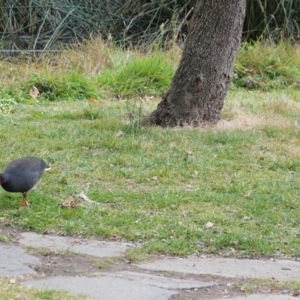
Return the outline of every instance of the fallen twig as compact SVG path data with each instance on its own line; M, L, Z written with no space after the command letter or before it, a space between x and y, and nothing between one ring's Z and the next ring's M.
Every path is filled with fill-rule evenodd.
M87 203L94 204L99 204L98 202L91 200L85 195L83 191L81 193L76 196L80 199L78 200L89 202Z

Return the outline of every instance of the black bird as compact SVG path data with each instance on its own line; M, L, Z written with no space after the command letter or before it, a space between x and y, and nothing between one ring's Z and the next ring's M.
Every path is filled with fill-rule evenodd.
M12 192L22 192L23 198L20 203L20 207L26 205L30 206L27 200L27 192L33 188L36 184L45 170L49 170L50 166L46 164L44 160L34 157L28 157L24 158L21 158L13 161L8 164L2 173L0 173L0 184L5 191Z

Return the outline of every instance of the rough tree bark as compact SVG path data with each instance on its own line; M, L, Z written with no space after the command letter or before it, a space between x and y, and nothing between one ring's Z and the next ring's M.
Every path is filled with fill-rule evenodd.
M178 69L166 94L158 105L156 110L143 120L143 124L157 125L165 127L181 126L186 124L189 125L197 126L209 123L214 124L219 120L224 101L231 79L234 60L240 44L244 18L246 7L246 0L198 0L191 22L185 46Z

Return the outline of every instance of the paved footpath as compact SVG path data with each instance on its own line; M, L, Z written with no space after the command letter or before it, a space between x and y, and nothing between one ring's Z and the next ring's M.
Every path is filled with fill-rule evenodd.
M225 258L198 257L184 258L162 258L149 262L137 264L131 264L124 259L124 251L136 246L130 243L112 242L36 234L31 232L10 233L8 237L13 241L8 243L0 243L0 277L14 278L23 285L39 288L62 290L77 294L85 294L95 299L118 300L130 299L135 300L201 299L214 300L228 299L239 300L296 300L288 289L277 294L272 290L249 294L238 288L234 283L246 283L249 278L267 278L277 281L286 282L300 279L300 262L284 260L244 260ZM113 261L109 268L101 269L96 263L108 261L108 259ZM5 235L5 230L0 231L0 235Z

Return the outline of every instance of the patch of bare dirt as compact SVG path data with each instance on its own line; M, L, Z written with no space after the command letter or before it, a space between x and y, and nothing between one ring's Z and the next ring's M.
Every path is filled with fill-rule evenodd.
M245 115L241 115L231 120L222 120L222 119L216 124L215 129L218 130L246 130L256 128L261 126L265 124L265 120L252 116Z

